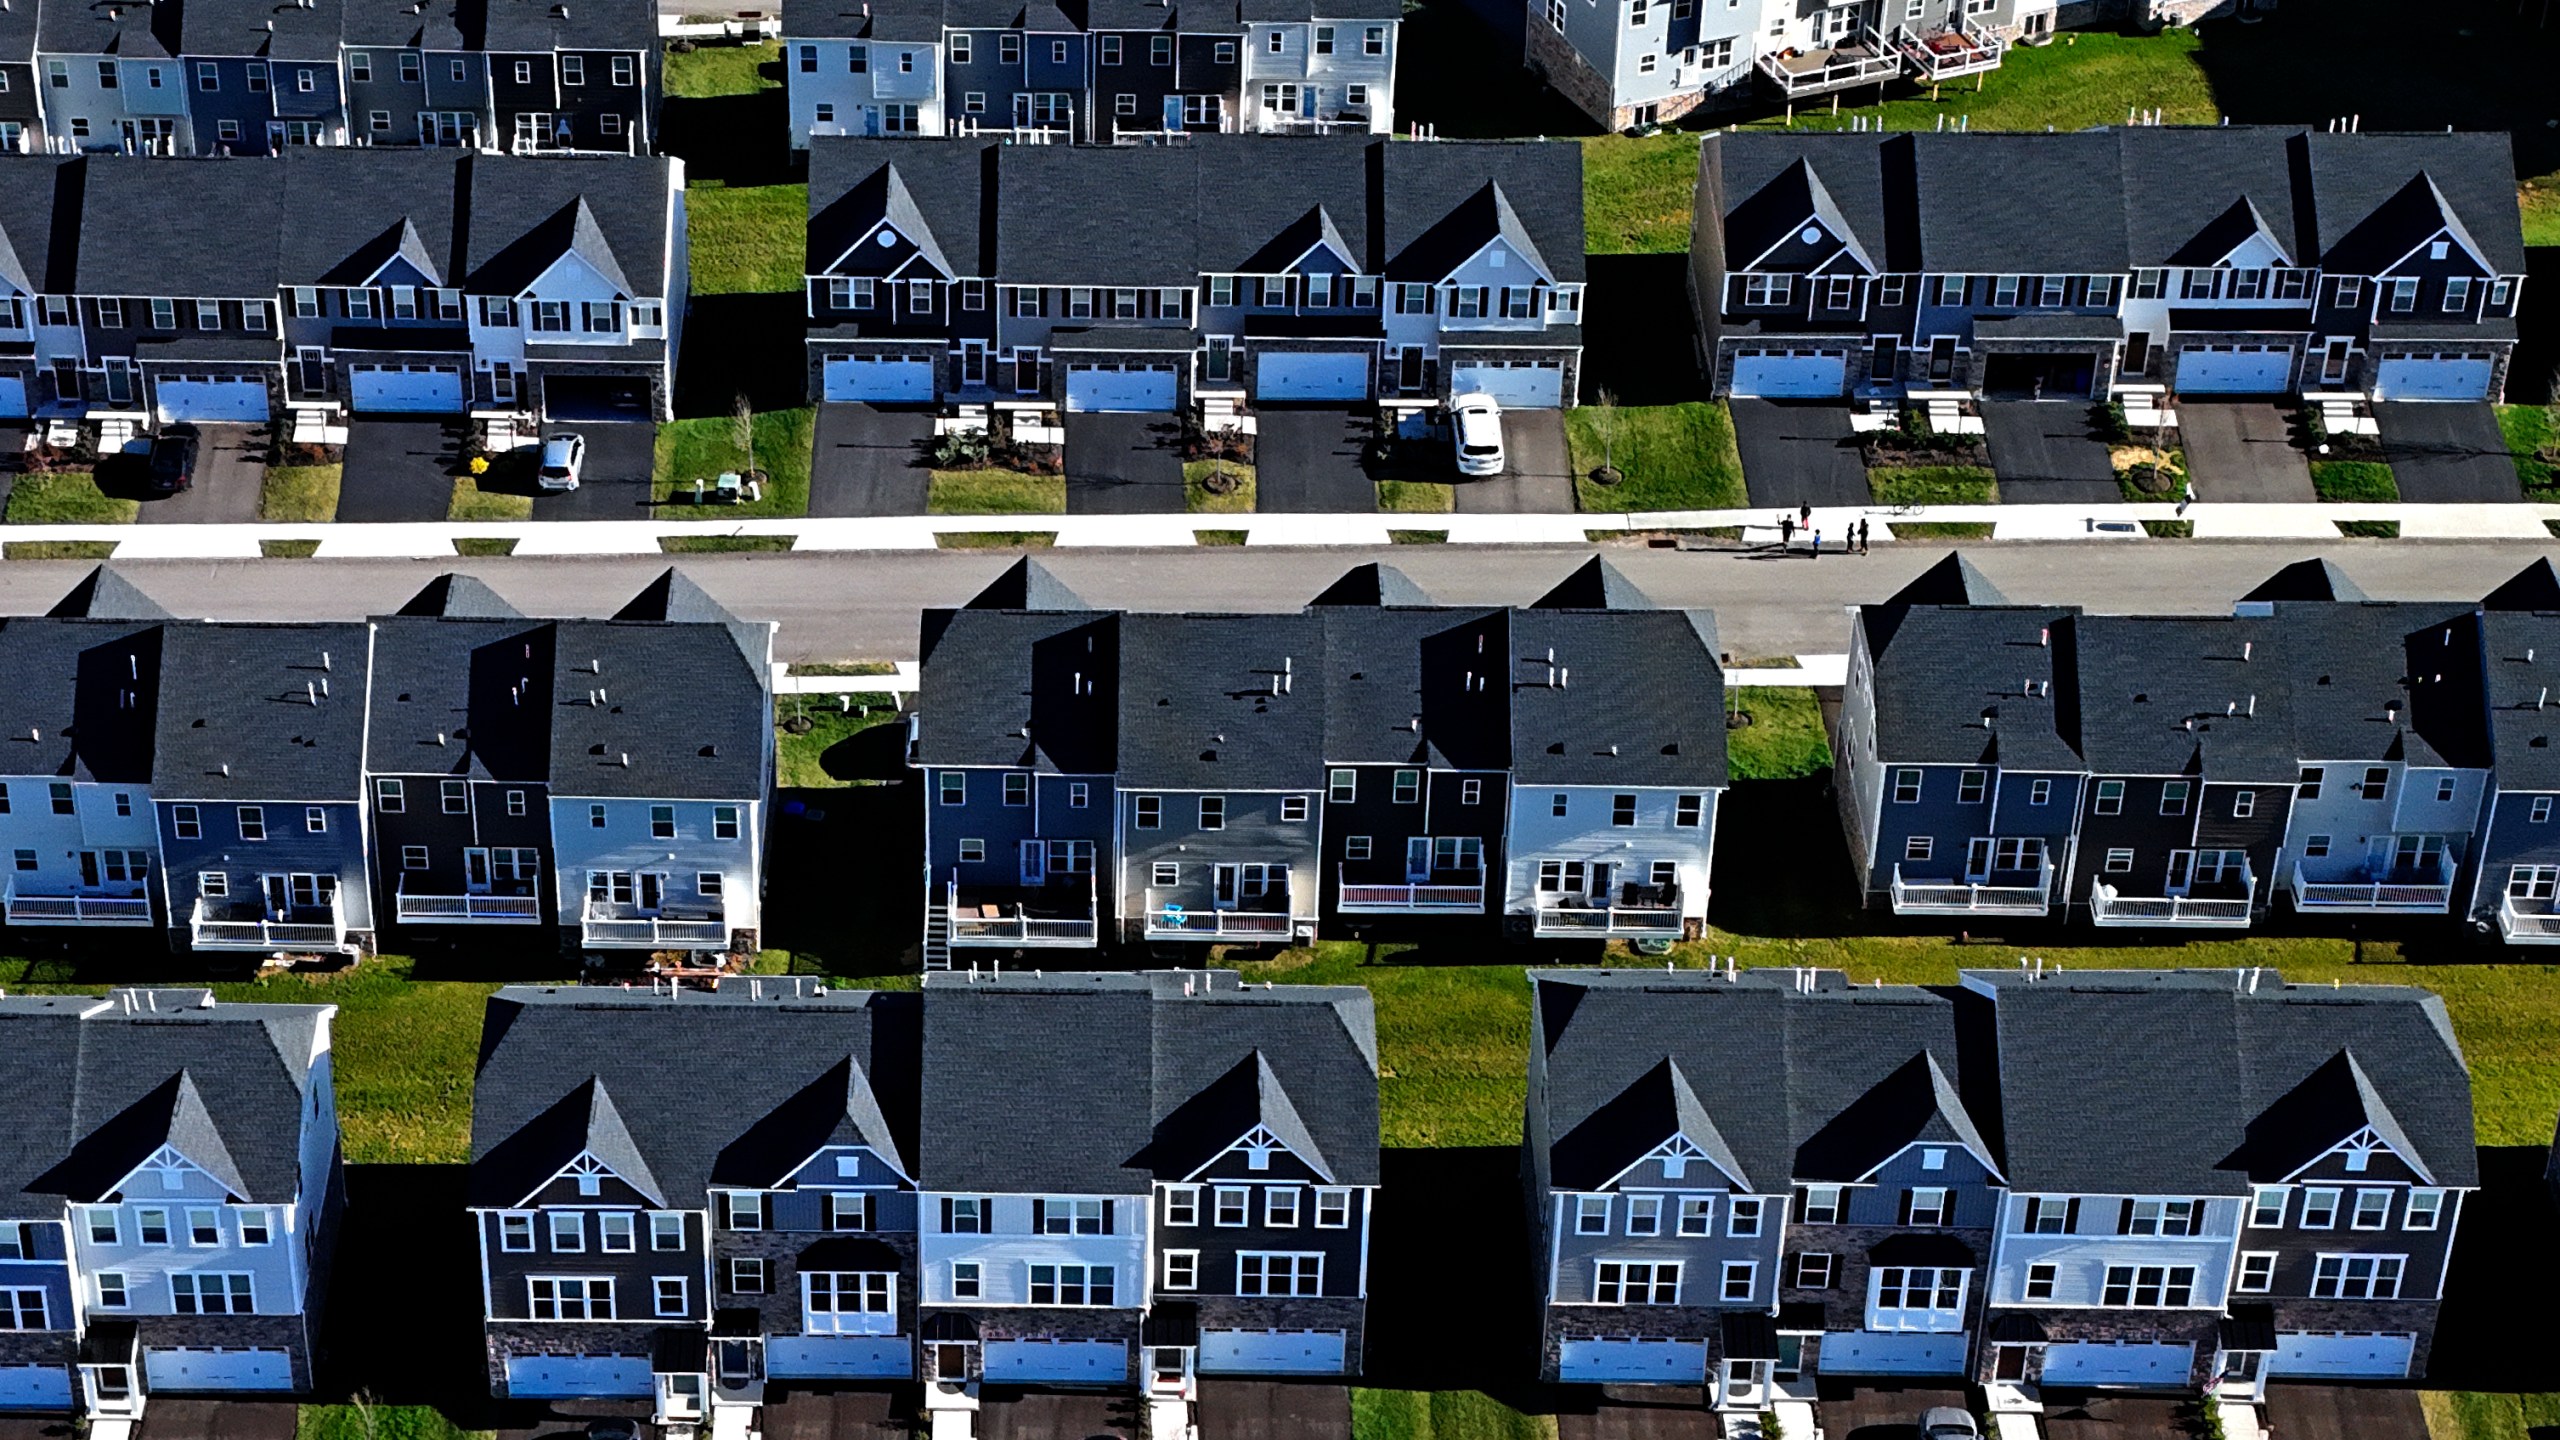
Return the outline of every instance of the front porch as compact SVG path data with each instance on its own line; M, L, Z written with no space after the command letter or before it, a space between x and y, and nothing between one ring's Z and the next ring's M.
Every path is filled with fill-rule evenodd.
M1903 58L1882 43L1871 28L1861 26L1838 44L1801 51L1790 49L1761 55L1757 62L1760 72L1789 101L1864 85L1879 85L1901 73Z
M2324 881L2308 878L2300 861L2295 864L2289 877L2295 908L2300 912L2343 913L2442 914L2449 912L2457 864L2448 851L2436 850L2429 859L2410 864L2387 862L2368 877Z
M2050 911L2050 859L2039 844L2032 867L1994 868L1968 872L1962 878L1906 877L1902 863L1895 864L1890 893L1895 914L1989 914L2039 916Z
M1485 877L1481 861L1470 867L1434 868L1420 873L1400 863L1344 861L1339 867L1337 908L1344 913L1482 913L1485 902Z
M5 922L12 926L147 926L153 923L152 903L146 893L104 894L67 888L60 894L22 894L14 881L5 889Z
M1591 894L1538 893L1532 931L1536 938L1588 939L1677 940L1684 934L1683 901L1679 885L1628 882L1609 890Z
M955 877L946 881L944 901L949 921L949 943L954 946L1091 947L1098 943L1098 908L1095 876L1090 873L1061 875L1035 885L963 887Z
M2251 923L2257 879L2245 862L2239 869L2238 878L2196 882L2178 893L2155 896L2125 895L2106 883L2093 884L2090 902L2092 923L2102 927L2167 926L2186 928L2245 928Z
M1893 45L1915 80L1931 84L2000 68L2007 45L1996 36L1971 32L1960 18L1941 29L1923 32L1899 26L1893 34Z
M581 943L587 949L696 950L726 948L730 938L723 905L714 904L681 910L662 907L645 907L636 902L598 899L589 895L581 914Z

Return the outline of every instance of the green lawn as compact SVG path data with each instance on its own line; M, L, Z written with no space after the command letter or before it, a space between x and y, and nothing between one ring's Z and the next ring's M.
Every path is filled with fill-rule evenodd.
M1558 1432L1555 1417L1525 1414L1479 1391L1398 1391L1355 1387L1350 1394L1354 1440L1554 1440Z
M261 491L260 519L277 522L326 522L334 520L339 501L342 466L334 464L307 466L279 466L268 469Z
M2560 174L2552 174L2525 181L2520 188L2525 241L2528 246L2560 246Z
M899 713L890 695L862 693L851 695L852 711L846 712L836 696L777 697L777 710L787 718L804 717L813 723L806 734L796 734L777 726L777 783L780 788L844 788L854 783L841 755L831 770L826 752L864 731L899 719Z
M1593 254L1680 252L1688 250L1699 141L1695 134L1668 132L1639 139L1613 135L1584 139L1586 249Z
M0 544L0 557L9 560L103 560L111 558L118 544L112 541L12 541Z
M342 1405L300 1405L296 1413L296 1440L484 1440L491 1432L463 1430L455 1425L439 1411L429 1406L400 1406L365 1403Z
M2322 501L2335 502L2396 503L2401 499L2393 472L2387 463L2376 461L2329 460L2311 462L2309 468L2316 492Z
M2560 497L2560 467L2537 457L2537 451L2560 444L2560 426L2556 426L2552 409L2539 406L2513 405L2497 407L2499 425L2511 451L2528 498L2547 502Z
M710 534L706 535L662 535L657 543L662 554L778 553L792 550L797 537L786 535L733 535Z
M466 473L454 479L448 507L448 520L462 522L525 521L531 518L533 499L531 495L495 489L494 484L501 483L493 470L492 475L476 477ZM491 484L493 488L483 488L484 482Z
M1057 532L1021 531L962 531L958 532L936 532L935 541L938 549L1047 549L1054 545Z
M1064 476L1037 475L1000 469L931 472L928 494L928 514L978 515L1063 514L1067 505Z
M1877 504L1949 505L1998 503L1999 493L1994 472L1984 467L1948 465L1940 466L1883 467L1869 470L1870 487Z
M779 44L768 42L748 45L700 45L689 52L667 54L664 69L665 95L677 99L702 99L782 88L779 81L760 72L768 65L780 70Z
M2560 1424L2560 1393L2498 1393L2423 1391L2420 1398L2433 1440L2528 1440L2537 1435L2547 1435Z
M690 503L694 480L712 481L722 472L744 472L750 457L737 446L736 419L729 415L672 421L658 427L653 468L653 499L664 508L659 518L769 518L807 514L815 409L803 407L753 415L754 465L767 473L760 499L732 504L709 503L697 508Z
M1187 512L1198 514L1251 514L1256 508L1257 474L1254 466L1230 461L1195 460L1187 462L1183 466ZM1222 469L1240 482L1235 490L1226 494L1215 494L1205 488L1205 481L1214 473Z
M1586 512L1634 512L1739 508L1748 502L1729 411L1723 402L1692 402L1660 407L1581 406L1564 412L1578 508ZM1622 479L1615 487L1599 484L1590 476L1605 463L1613 463Z
M517 537L457 537L453 542L457 555L470 558L497 558L511 556L519 543Z
M133 522L138 514L139 501L109 496L100 491L93 475L84 471L19 475L8 499L5 511L6 524L121 524Z
M799 291L804 278L807 189L803 184L728 188L689 188L686 193L693 295Z
M262 558L313 558L321 542L316 539L260 539L259 544Z
M1920 522L1896 521L1891 524L1891 532L1898 540L1988 540L1996 533L1996 524L1985 521L1948 522Z
M1728 730L1728 754L1733 778L1759 780L1786 779L1811 775L1832 764L1816 693L1807 687L1754 686L1728 688L1727 709L1748 711L1753 723Z
M1385 480L1377 482L1377 509L1383 513L1451 513L1454 509L1454 486L1448 483L1404 480Z

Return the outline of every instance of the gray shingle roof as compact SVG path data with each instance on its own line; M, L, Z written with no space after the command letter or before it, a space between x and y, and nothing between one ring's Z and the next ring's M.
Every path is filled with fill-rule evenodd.
M765 762L771 716L770 672L747 660L724 625L680 622L564 620L555 623L550 690L549 776L554 795L762 801L770 779Z
M164 626L160 699L155 722L155 798L176 800L353 801L361 796L369 636L363 624L264 624L189 622Z
M1510 747L1513 777L1519 784L1627 785L1720 788L1728 783L1724 683L1712 613L1686 610L1598 611L1539 608L1511 612ZM1551 655L1556 683L1548 684Z
M986 202L995 141L977 138L928 141L814 136L810 145L809 222L805 259L808 274L827 273L863 236L884 220L893 222L902 235L925 243L934 262L958 278L990 275L984 244L990 209Z
M782 34L792 40L873 39L888 41L939 42L945 17L944 0L785 0L782 9Z
M85 619L15 618L0 622L0 671L12 682L0 691L0 774L149 785L153 775L153 727L160 683L162 627L156 623Z
M290 224L282 231L280 270L289 283L359 286L379 282L372 278L396 256L424 275L423 280L403 282L438 287L458 284L463 265L455 240L469 228L469 217L457 213L468 168L464 151L454 149L295 147L287 154L282 175Z
M174 618L124 573L102 564L94 568L46 613L52 616L128 620L150 620Z
M1499 770L1510 765L1510 695L1501 663L1509 651L1510 611L1498 608L1396 608L1331 606L1320 611L1324 650L1324 730L1321 759L1337 763L1423 764L1442 769Z
M2285 984L2275 972L2261 972L2253 991L2243 971L2090 971L2030 980L2014 971L1967 972L1967 984L1994 996L2001 1112L2009 1180L2024 1192L2236 1195L2279 1178L2375 1119L2363 1107L2380 1108L2415 1152L2406 1157L2438 1184L2468 1187L2479 1183L2469 1079L2441 999L2415 987L2361 986L2350 989Z
M277 243L285 224L285 186L278 184L274 160L266 158L184 158L93 155L86 157L78 249L70 290L82 295L273 298L283 280ZM202 227L174 222L179 217L217 217L223 242L208 244Z
M1342 1185L1375 1185L1378 1179L1377 1051L1373 1008L1367 990L1352 986L1240 987L1232 971L1157 972L1100 974L931 974L924 985L925 1036L919 1158L925 1185L936 1190L1141 1195L1155 1179L1184 1175L1261 1123L1318 1153L1304 1157Z
M916 757L926 765L1025 767L1066 774L1109 774L1116 768L1119 692L1120 617L1115 613L970 610L926 612Z
M647 0L514 0L479 0L485 49L494 52L572 50L595 51L607 50L648 51L657 45L656 7Z
M281 60L337 60L343 29L341 0L309 0L305 3L279 3L275 0L181 0L178 17L180 53L188 57L257 57Z
M1129 615L1122 616L1118 737L1119 779L1124 788L1239 790L1311 789L1320 786L1328 701L1325 627L1315 615Z
M178 54L178 6L138 4L109 0L59 0L55 4L28 7L37 12L38 49L49 54L113 56L128 59L162 58Z
M1377 562L1368 562L1353 567L1312 599L1309 606L1422 606L1434 603L1425 591L1395 566Z
M586 1149L668 1206L701 1207L711 1183L768 1184L836 1137L849 1116L859 1116L855 1129L893 1159L913 1151L918 1008L912 996L846 991L756 995L748 983L732 980L716 993L688 991L676 996L608 987L508 986L491 997L474 1088L470 1187L474 1204L513 1205Z
M672 161L644 156L480 156L473 157L468 168L469 223L462 282L479 293L518 294L565 254L575 250L626 295L646 297L665 296L668 287Z
M2486 701L2493 738L2497 784L2504 791L2560 791L2560 646L2560 611L2492 610L2478 619L2485 655Z
M2291 708L2296 756L2305 760L2397 760L2420 766L2487 767L2490 753L2475 663L2473 606L2465 602L2281 602L2275 607L2295 701Z
M2268 617L2074 616L2053 626L2054 666L2073 678L2056 686L2056 728L2096 773L2121 775L2193 774L2212 781L2290 782L2297 778L2293 649L2297 642Z
M345 0L343 40L350 47L387 46L414 47L430 51L456 51L472 47L479 27L476 0Z
M2082 759L2057 726L2057 693L2077 678L2066 668L2057 673L2056 650L2048 641L2078 610L2068 607L1889 603L1861 608L1858 615L1873 668L1878 759L1887 764L1999 765L2012 770L2078 771ZM1913 593L1940 572L1935 569L1903 593Z
M162 1144L172 1145L220 1179L244 1201L274 1204L296 1199L300 1179L299 1132L318 1029L336 1007L315 1005L211 1005L207 991L114 991L106 996L33 996L0 998L0 1090L12 1096L10 1123L0 1127L0 1215L12 1219L59 1217L63 1203L95 1200Z
M546 621L400 615L374 621L373 696L366 740L368 769L377 773L543 782L551 775L555 626Z
M0 168L0 247L6 247L0 258L0 275L29 293L63 293L70 288L75 245L55 246L58 208L76 213L80 202L79 184L86 171L77 157L65 156L10 157Z
M2284 566L2241 597L2244 602L2309 601L2363 601L2369 598L2334 562L2323 557L2294 562Z

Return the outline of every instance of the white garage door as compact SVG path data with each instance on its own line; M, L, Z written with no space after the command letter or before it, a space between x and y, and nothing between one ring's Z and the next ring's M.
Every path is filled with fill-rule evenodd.
M1170 411L1177 406L1178 374L1171 364L1140 364L1125 366L1069 365L1066 384L1067 408L1071 411Z
M1451 394L1486 393L1508 409L1555 408L1563 406L1563 368L1558 362L1524 362L1508 364L1465 364L1451 367Z
M1565 1340L1561 1348L1559 1378L1569 1382L1598 1383L1652 1383L1701 1384L1706 1377L1707 1347L1705 1341L1612 1339L1608 1340Z
M22 376L0 377L0 416L23 417L29 413L26 381Z
M823 394L827 402L927 403L935 398L934 370L929 356L829 356L823 367Z
M1368 356L1357 352L1290 353L1265 351L1256 358L1255 391L1257 399L1287 401L1354 401L1368 398L1370 391Z
M2487 398L2494 367L2492 357L2485 354L2439 354L2387 357L2379 362L2374 396L2378 400L2422 400L2477 401Z
M269 418L268 390L262 381L202 376L162 376L153 388L161 422L257 422Z
M0 1409L68 1410L72 1402L71 1378L67 1366L0 1365Z
M1346 1337L1341 1331L1279 1330L1272 1331L1208 1330L1201 1332L1195 1367L1203 1374L1341 1374L1345 1369Z
M508 1392L512 1398L531 1399L625 1397L644 1398L653 1394L653 1378L648 1357L586 1356L511 1357L507 1363Z
M350 366L350 403L353 410L375 412L446 413L465 409L465 390L459 365L400 364Z
M293 1388L292 1366L287 1351L273 1349L147 1348L143 1352L145 1376L152 1390L189 1391L249 1390L254 1391L289 1390Z
M1930 1334L1859 1331L1827 1333L1821 1338L1820 1362L1823 1373L1892 1375L1899 1374L1962 1374L1967 1356L1966 1338L1962 1333Z
M2279 1333L2276 1350L2265 1365L2268 1376L2406 1379L2412 1366L2415 1336L2411 1334Z
M914 1371L911 1346L905 1337L775 1336L766 1342L766 1371L772 1379L853 1378L911 1379Z
M2183 1387L2189 1384L2193 1345L2185 1343L2135 1343L2119 1344L2077 1342L2048 1345L2042 1374L2045 1386L2114 1386Z
M1731 389L1735 396L1777 398L1837 396L1846 389L1846 352L1842 350L1784 350L1748 349L1738 352Z
M2187 347L2180 351L2175 383L2176 389L2190 394L2282 392L2290 387L2293 354L2288 347L2257 345Z
M1126 1345L1108 1341L1053 1341L1016 1340L987 1342L984 1348L984 1379L991 1382L1039 1383L1124 1384L1129 1370Z

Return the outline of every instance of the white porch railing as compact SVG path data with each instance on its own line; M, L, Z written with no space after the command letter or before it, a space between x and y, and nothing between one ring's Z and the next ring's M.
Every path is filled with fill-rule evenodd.
M955 946L1090 947L1096 944L1098 934L1095 879L1089 873L1084 918L1034 916L1023 904L962 907L957 879L946 881L945 900L949 921L949 943Z
M1294 884L1277 892L1242 902L1262 906L1278 903L1278 909L1198 908L1166 900L1164 891L1151 886L1145 893L1144 935L1148 940L1253 941L1288 940L1294 929Z
M2050 859L2041 853L2035 866L2036 884L2003 886L1965 881L1906 880L1897 862L1891 884L1892 905L1897 914L1961 914L1978 913L2041 915L2050 910Z
M1915 79L1933 83L1996 69L2004 59L2006 44L1995 36L1972 32L1960 20L1942 30L1925 33L1898 26L1893 37L1894 48L1902 55Z
M1340 896L1337 907L1344 912L1367 913L1483 911L1486 891L1480 862L1473 870L1474 883L1447 883L1431 880L1381 884L1350 881L1348 874L1351 865L1346 862L1338 868ZM1434 871L1434 875L1466 873Z
M279 950L339 949L345 945L346 926L334 892L327 907L328 921L271 920L254 914L248 919L208 914L206 901L199 896L190 913L191 945L198 950L269 952Z
M2552 899L2530 900L2523 903L2530 908L2520 908L2517 899L2511 895L2503 898L2499 914L2500 929L2504 940L2514 944L2560 944L2560 912L2554 912Z
M2307 880L2298 861L2292 869L2290 880L2297 910L2372 913L2445 913L2450 907L2455 869L2449 852L2438 852L2432 867L2436 878L2432 880L2356 882L2323 882Z
M1768 51L1756 58L1757 67L1790 99L1876 82L1894 77L1902 70L1903 60L1879 43L1873 30L1864 27L1844 44L1794 55Z
M153 922L152 905L147 895L126 897L72 893L61 895L20 895L13 882L5 891L5 920L9 925L122 925L147 926Z
M1589 938L1678 939L1683 931L1682 904L1675 886L1660 900L1641 903L1594 903L1586 896L1561 896L1556 903L1541 903L1534 912L1533 933L1537 938Z
M447 894L411 893L405 876L395 897L395 918L400 923L537 923L541 917L539 896L475 893Z
M586 948L687 949L724 949L730 940L724 913L711 916L670 917L660 913L645 912L630 903L602 902L589 897L582 912L582 943Z
M2253 872L2244 866L2241 875L2244 890L2242 896L2205 898L2189 896L2123 897L2112 887L2102 884L2092 886L2092 923L2101 926L2165 926L2246 928L2251 922L2256 880Z

